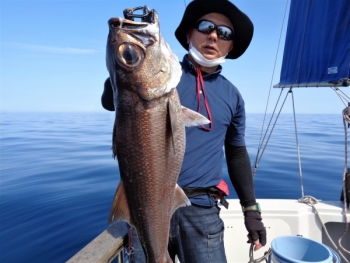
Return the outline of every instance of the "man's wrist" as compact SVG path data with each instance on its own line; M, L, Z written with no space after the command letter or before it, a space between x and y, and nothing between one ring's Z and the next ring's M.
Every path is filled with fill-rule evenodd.
M261 208L259 203L254 204L256 205L248 206L242 206L242 211L243 213L249 211L256 211L261 212Z

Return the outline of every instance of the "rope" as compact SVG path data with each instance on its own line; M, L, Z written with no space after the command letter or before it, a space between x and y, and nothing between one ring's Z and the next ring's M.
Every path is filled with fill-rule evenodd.
M317 204L320 202L317 199L311 196L303 196L302 198L297 201L307 204L308 205L314 206L313 205L313 204Z
M133 230L131 226L129 230L128 241L128 246L126 248L126 252L129 258L130 263L131 262L135 262L134 260L134 256L135 250L133 244Z
M300 177L300 181L302 197L304 197L304 187L303 182L302 169L301 165L300 150L298 138L297 126L296 121L295 107L294 102L294 95L291 88L291 90L288 92L292 94L292 102L293 108L294 124L295 130L296 142L297 150L298 164Z
M336 93L341 100L345 106L345 107L348 106L348 105L350 101L350 97L343 92L343 91L336 87L331 87Z
M343 192L342 190L343 196L343 205L344 203L343 212L344 217L345 215L345 219L346 225L345 230L340 238L339 237L338 243L341 248L347 253L350 254L350 251L347 250L342 246L341 241L349 229L349 225L346 212L347 208L347 201L346 186L347 166L348 153L347 144L348 139L347 136L347 128L346 121L350 126L350 105L343 110L343 119L345 138L345 161L343 175Z
M270 96L272 87L273 77L274 79L274 74L277 62L278 54L280 47L281 40L286 16L288 7L289 0L287 0L286 3L283 20L282 19L282 24L276 53L273 69L270 83L270 87L268 95L267 103L266 105L265 112L263 120L263 123L260 136L259 146L257 155L254 167L252 170L253 170L253 177L255 177L256 170L258 165L257 160L261 146L263 143L263 141L261 139L263 133L266 116L269 103Z
M208 131L212 130L213 124L212 116L206 94L205 90L203 77L199 66L197 65L196 69L197 73L196 80L197 102L198 100L197 112L200 113L201 98L201 94L203 95L203 99L207 113L209 121L210 121L209 126L209 128L208 128L203 125L201 126L204 130Z
M278 119L282 109L285 103L289 93L288 91L287 94L284 100L278 113L274 123L271 129L270 133L268 137L261 153L260 155L261 147L262 147L269 129L278 105L280 99L283 91L283 89L282 88L278 99L274 109L268 125L264 136L262 140L259 145L257 154L256 159L252 168L253 172L253 177L255 177L256 172L260 162L263 154L267 146L269 140L271 136Z
M318 211L314 205L315 203L316 205L319 201L315 198L311 196L305 196L300 199L299 198L299 202L305 203L313 208L321 224L324 231L330 242L333 246L337 252L342 258L345 262L349 263L349 262L341 252L334 242L333 241L328 232L326 227L322 220ZM340 246L344 251L348 253L347 249L346 251L340 244ZM339 241L338 242L339 244Z
M264 260L267 262L268 262L268 258L272 252L272 249L270 248L263 254L265 255L257 259L254 259L253 254L253 250L254 246L253 242L250 247L249 253L249 257L250 259L248 263L258 263Z
M343 172L343 185L342 189L343 199L343 214L345 218L346 225L345 230L340 238L339 237L338 243L341 249L345 251L346 253L350 254L350 251L346 250L342 245L341 242L346 233L349 231L349 225L346 212L347 208L347 201L348 203L346 192L346 183L347 169L348 163L347 165L348 155L348 148L347 146L348 142L347 129L347 125L349 128L350 124L350 97L343 92L343 91L336 87L332 87L332 88L336 93L339 97L346 107L342 112L343 118L344 133L345 141L345 160Z
M349 229L349 225L346 211L347 209L347 203L346 188L345 183L346 185L347 163L348 156L347 141L348 141L347 136L347 126L346 124L350 125L350 103L348 102L349 106L344 109L342 113L343 117L344 130L345 138L345 161L343 173L343 184L342 191L344 199L343 202L344 205L343 210L343 214L345 218L345 226L346 224L345 230L341 236L338 240L338 244L341 249L350 255L350 251L344 248L341 242L343 238ZM304 196L298 201L308 205L312 206L325 232L327 237L335 249L345 262L350 263L344 256L336 245L333 241L328 232L320 216L318 211L314 205L318 203L317 199L311 196L306 196L302 195ZM339 94L339 89L333 88L333 89L338 95L341 99L345 97ZM349 98L346 94L342 92L345 96Z

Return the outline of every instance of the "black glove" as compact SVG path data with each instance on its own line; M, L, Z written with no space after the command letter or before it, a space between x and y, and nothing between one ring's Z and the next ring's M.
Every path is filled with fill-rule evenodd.
M247 211L244 213L245 219L245 225L250 237L253 241L255 241L259 239L260 243L263 247L266 243L266 230L262 222L262 218L260 212L256 211Z

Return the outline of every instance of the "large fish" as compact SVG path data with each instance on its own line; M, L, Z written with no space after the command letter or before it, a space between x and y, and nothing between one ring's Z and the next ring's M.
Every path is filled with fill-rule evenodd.
M113 90L116 115L113 133L113 151L118 160L121 177L121 181L117 189L111 211L109 221L125 220L135 227L144 250L148 262L152 263L165 262L172 262L167 250L171 215L178 207L190 205L188 198L177 184L178 175L182 164L185 147L185 126L195 126L209 122L204 116L181 106L176 88L181 76L181 67L178 60L160 34L158 18L156 11L151 10L147 22L143 21L139 22L121 18L113 18L109 20L109 32L107 46L107 65Z

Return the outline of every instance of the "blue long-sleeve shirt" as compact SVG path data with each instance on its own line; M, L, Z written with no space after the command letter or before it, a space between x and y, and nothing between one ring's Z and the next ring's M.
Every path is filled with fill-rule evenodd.
M229 81L221 75L221 66L219 66L217 71L203 76L204 83L204 87L212 118L212 130L207 131L199 127L186 127L186 149L182 168L178 180L178 184L183 187L207 187L216 186L222 178L222 165L224 157L223 147L225 141L230 144L236 146L245 146L245 115L244 102L237 88ZM188 59L186 54L182 63L182 76L177 88L180 98L181 104L190 109L197 111L198 106L198 102L196 86L196 69ZM201 205L214 205L213 201L207 196L200 196L191 198L191 202ZM203 94L201 95L200 113L208 118L207 110L204 103Z

